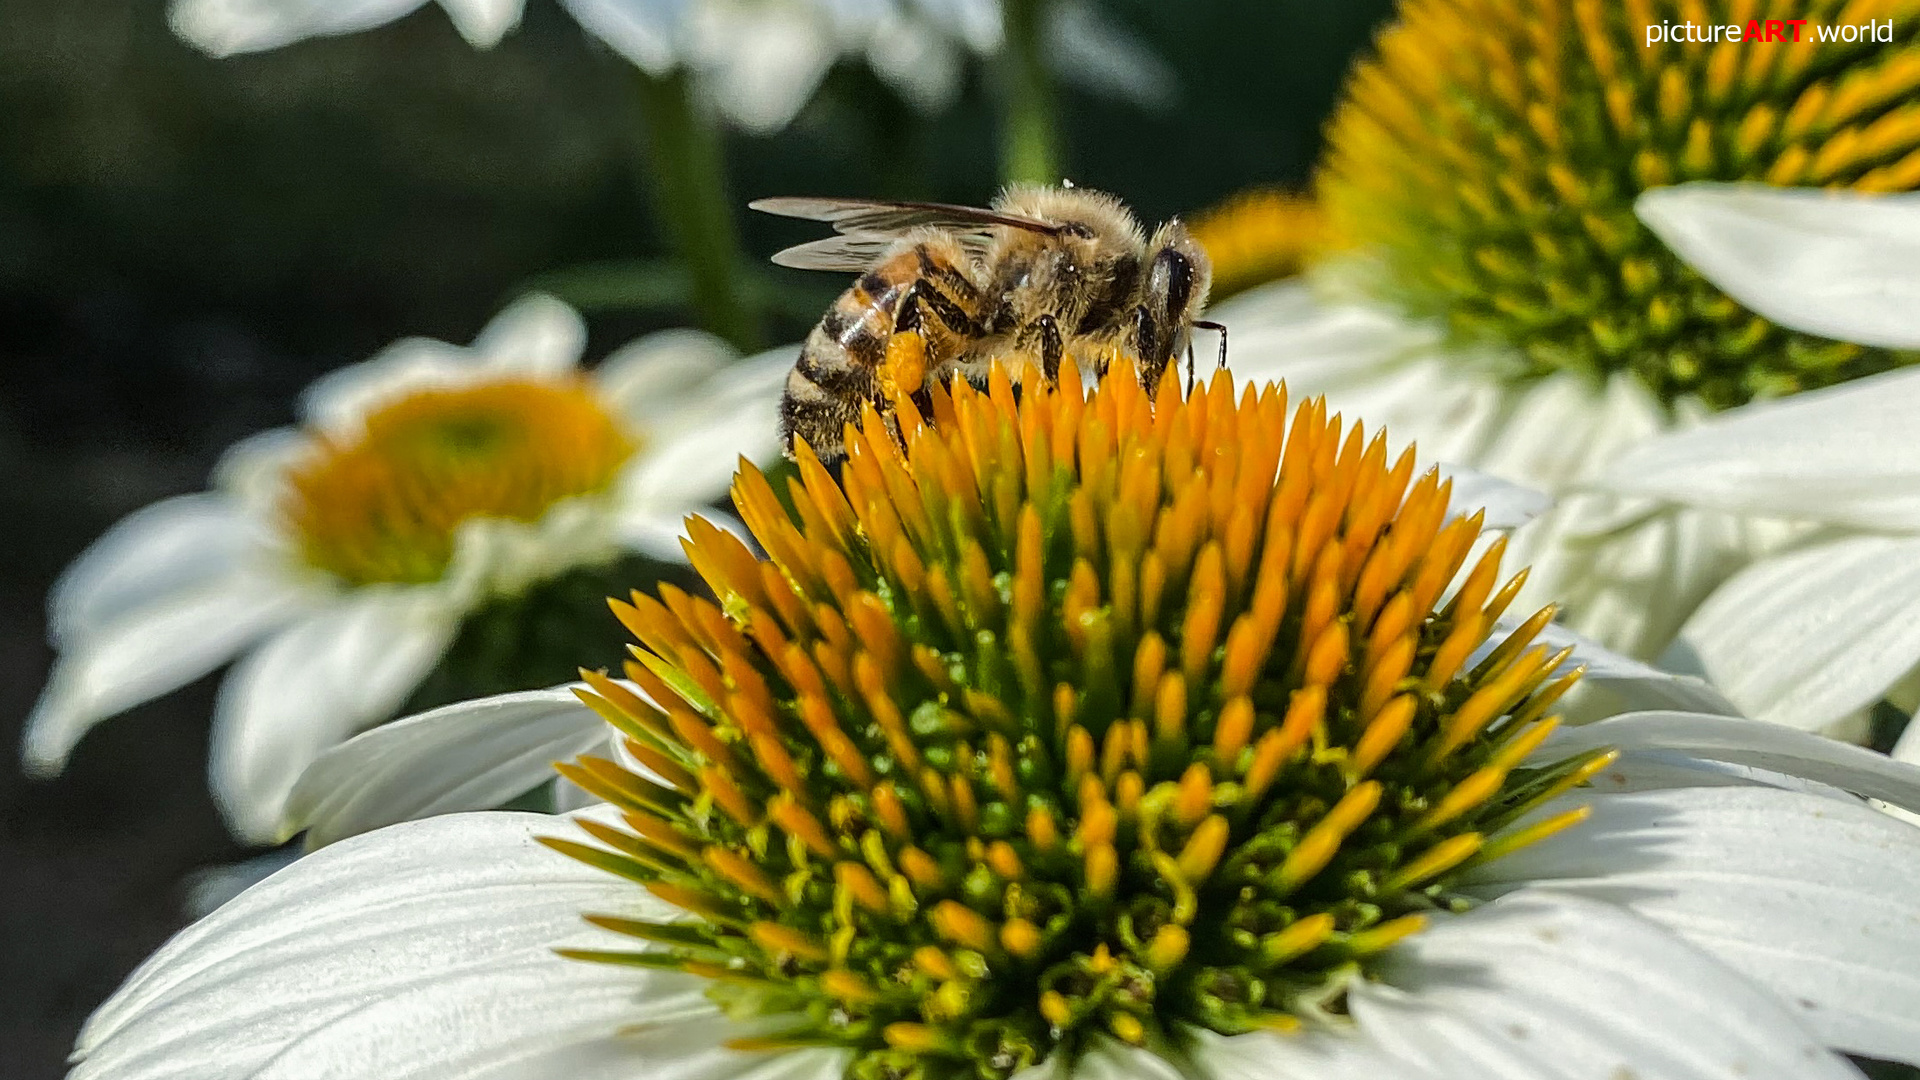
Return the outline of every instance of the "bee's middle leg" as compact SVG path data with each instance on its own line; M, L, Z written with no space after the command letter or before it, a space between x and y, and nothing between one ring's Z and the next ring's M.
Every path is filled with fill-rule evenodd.
M881 374L903 393L910 395L922 390L928 373L927 338L928 318L936 321L950 333L964 339L978 337L981 331L977 322L957 301L924 278L915 281L907 288L895 310L894 331L888 341Z

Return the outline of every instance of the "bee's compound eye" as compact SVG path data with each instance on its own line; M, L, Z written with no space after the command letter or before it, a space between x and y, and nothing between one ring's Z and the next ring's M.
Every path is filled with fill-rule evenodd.
M1148 295L1158 300L1162 311L1177 312L1185 309L1192 295L1195 275L1193 263L1186 255L1172 247L1164 247L1155 254L1149 273L1146 290Z

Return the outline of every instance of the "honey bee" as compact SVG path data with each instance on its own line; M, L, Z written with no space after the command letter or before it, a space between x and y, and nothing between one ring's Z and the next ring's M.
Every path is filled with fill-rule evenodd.
M1053 383L1064 355L1098 359L1120 351L1136 358L1138 377L1151 392L1175 356L1189 349L1194 327L1220 333L1220 363L1225 363L1225 327L1196 319L1207 298L1211 272L1207 256L1177 219L1146 234L1118 198L1088 189L1016 186L985 209L941 204L820 198L768 198L749 204L762 212L831 223L837 235L786 249L772 258L779 266L860 273L810 333L787 380L781 408L782 439L790 455L798 436L825 462L843 457L842 430L870 402L884 415L890 412L889 387L923 400L929 386L960 375L981 383L994 357L1012 365L1016 382L1034 376Z

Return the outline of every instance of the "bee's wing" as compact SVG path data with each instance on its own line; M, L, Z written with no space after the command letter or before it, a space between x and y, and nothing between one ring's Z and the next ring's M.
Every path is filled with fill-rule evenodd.
M1041 220L984 209L937 203L903 202L826 198L782 197L756 200L748 205L753 209L776 215L828 222L839 235L782 250L773 257L775 264L797 268L857 273L870 267L894 240L915 228L930 227L946 230L973 254L984 253L995 227L1009 227L1047 233L1057 232L1058 226Z
M1039 219L981 208L929 202L904 202L832 198L776 197L756 200L748 204L750 208L775 215L828 222L840 233L878 233L897 234L917 227L928 226L966 231L1005 226L1047 233L1057 233L1059 226Z
M891 234L850 234L833 236L787 248L773 255L771 261L777 265L798 269L856 273L863 272L872 267L899 237Z

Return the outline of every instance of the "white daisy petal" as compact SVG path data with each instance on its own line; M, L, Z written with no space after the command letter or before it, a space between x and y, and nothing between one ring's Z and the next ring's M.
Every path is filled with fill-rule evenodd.
M1823 1046L1813 1030L1776 1000L1706 951L1697 951L1655 925L1609 904L1572 896L1523 892L1456 918L1440 918L1393 949L1381 974L1387 988L1357 982L1349 994L1349 1007L1363 1035L1405 1060L1426 1062L1436 1076L1460 1080L1494 1077L1612 1080L1622 1077L1717 1080L1729 1077L1781 1080L1857 1080L1859 1073Z
M311 609L317 600L309 591L275 576L236 570L177 592L93 628L83 639L65 641L47 685L24 727L22 755L29 775L46 776L59 772L72 749L95 723L200 678L264 636Z
M61 575L52 588L48 603L50 640L57 645L86 636L118 618L230 574L247 557L256 542L251 525L236 502L218 494L200 493L166 499L129 514L96 540Z
M450 705L373 728L325 752L303 773L287 800L282 832L287 837L306 829L306 845L314 849L397 822L463 811L495 808L554 777L552 764L605 745L609 736L605 723L576 697L570 685L550 689L504 694Z
M1750 716L1813 731L1871 703L1920 664L1920 539L1867 536L1838 540L1768 559L1737 574L1708 599L1681 631L1709 678Z
M459 1080L552 1078L556 1080L626 1080L644 1070L648 1075L680 1073L714 1052L720 1019L700 979L569 961L550 954L526 958L520 965L458 975L374 1000L299 1038L248 1080ZM694 1027L710 1040L703 1048L661 1033L621 1038L621 1029L636 1025ZM563 1054L575 1068L555 1072L550 1065Z
M1469 515L1479 510L1484 513L1484 528L1488 530L1506 530L1516 528L1537 517L1553 505L1553 498L1544 492L1462 465L1441 463L1442 480L1453 483L1448 517Z
M588 337L584 321L572 307L549 295L536 293L521 297L490 321L471 345L471 352L494 374L543 378L567 373L577 366ZM500 0L479 0L485 6L496 5Z
M1707 787L1570 799L1590 802L1593 817L1578 827L1472 872L1466 885L1482 895L1546 888L1621 904L1673 931L1775 993L1829 1046L1886 1059L1920 1062L1920 977L1911 960L1920 954L1920 920L1913 917L1912 897L1920 894L1920 830L1863 805L1759 787ZM1667 960L1644 962L1646 972L1664 970ZM1715 1008L1728 1016L1742 1009Z
M770 401L761 406L748 406L694 429L682 431L674 438L637 458L619 478L619 501L623 506L636 508L693 507L715 500L727 492L742 459L766 461L775 455L779 444L777 406Z
M836 59L839 47L813 12L794 5L754 5L721 0L707 0L694 10L690 26L693 64L703 72L705 88L722 114L748 134L769 134L784 128L809 100Z
M1186 1031L1193 1070L1203 1080L1409 1080L1441 1080L1424 1062L1411 1062L1391 1055L1369 1041L1344 1032L1310 1029L1298 1033L1283 1035L1259 1033L1228 1037L1204 1030ZM1483 1080L1506 1080L1499 1077L1487 1077Z
M730 515L710 509L700 511L696 514L637 511L623 515L619 523L619 539L629 550L665 562L688 562L683 540L688 535L684 524L688 516L697 516L751 543L750 533L742 523Z
M363 416L382 405L423 389L467 385L483 374L467 349L434 339L415 337L394 342L368 360L330 372L308 385L300 396L301 418L310 426L344 439L359 435Z
M303 771L326 749L392 714L439 659L458 627L458 618L431 589L366 589L284 630L237 666L222 688L215 712L210 767L214 798L238 836L258 842L277 842L286 799Z
M454 984L474 993L465 1022L459 1009L447 1010L441 1036L448 1045L482 1037L487 1021L518 1014L504 991L525 989L529 970L545 971L549 1022L568 1025L570 1010L552 1007L578 989L602 1002L605 975L593 965L563 961L549 951L554 944L581 938L581 911L626 910L651 903L643 892L538 845L533 838L565 831L548 815L485 812L402 824L341 843L298 861L182 932L142 965L81 1030L71 1080L198 1080L249 1076L296 1041L373 1002ZM485 975L503 972L502 996L487 995ZM627 972L630 987L643 988L642 973ZM396 1021L420 1014L405 1008Z
M1634 207L1641 220L1689 265L1743 305L1784 326L1824 337L1895 349L1920 348L1920 194L1887 195L1750 185L1696 183L1644 192Z
M593 374L603 396L619 414L629 418L645 431L671 421L708 379L727 369L738 357L732 347L716 336L699 330L675 329L650 334L615 351L595 367Z
M314 449L308 434L295 427L283 427L256 433L230 445L222 454L213 471L213 488L247 508L260 521L274 520L286 490L286 470Z
M169 24L178 36L216 58L275 48L312 37L350 33L386 24L421 6L426 0L174 0L168 11Z
M1159 112L1171 108L1180 97L1177 73L1145 44L1088 0L1067 0L1050 5L1043 37L1047 54L1062 82L1096 95L1124 101L1143 109Z
M1605 704L1612 707L1598 715L1661 709L1726 716L1741 716L1740 709L1706 681L1696 677L1670 672L1614 651L1563 624L1550 623L1535 636L1535 641L1557 651L1571 646L1575 650L1561 670L1580 667L1585 673L1578 691L1601 690ZM1498 621L1492 641L1510 633L1517 624L1510 616ZM1584 718L1597 719L1589 709Z
M1599 482L1613 490L1680 501L1692 505L1764 515L1801 517L1866 528L1920 529L1920 455L1914 452L1913 418L1920 413L1920 370L1904 369L1735 409L1695 428L1668 434L1630 449L1615 461Z
M469 43L478 48L491 48L519 23L524 0L437 0L459 32Z
M1618 716L1556 732L1537 753L1535 761L1550 761L1609 746L1625 752L1675 752L1692 757L1763 769L1920 810L1920 769L1876 752L1817 735L1735 717L1683 712L1643 712Z
M559 0L580 25L626 59L654 76L663 76L675 70L685 43L680 29L694 0Z
M1071 1080L1185 1080L1184 1073L1165 1058L1148 1050L1127 1045L1109 1038L1098 1038L1073 1065L1070 1074Z

